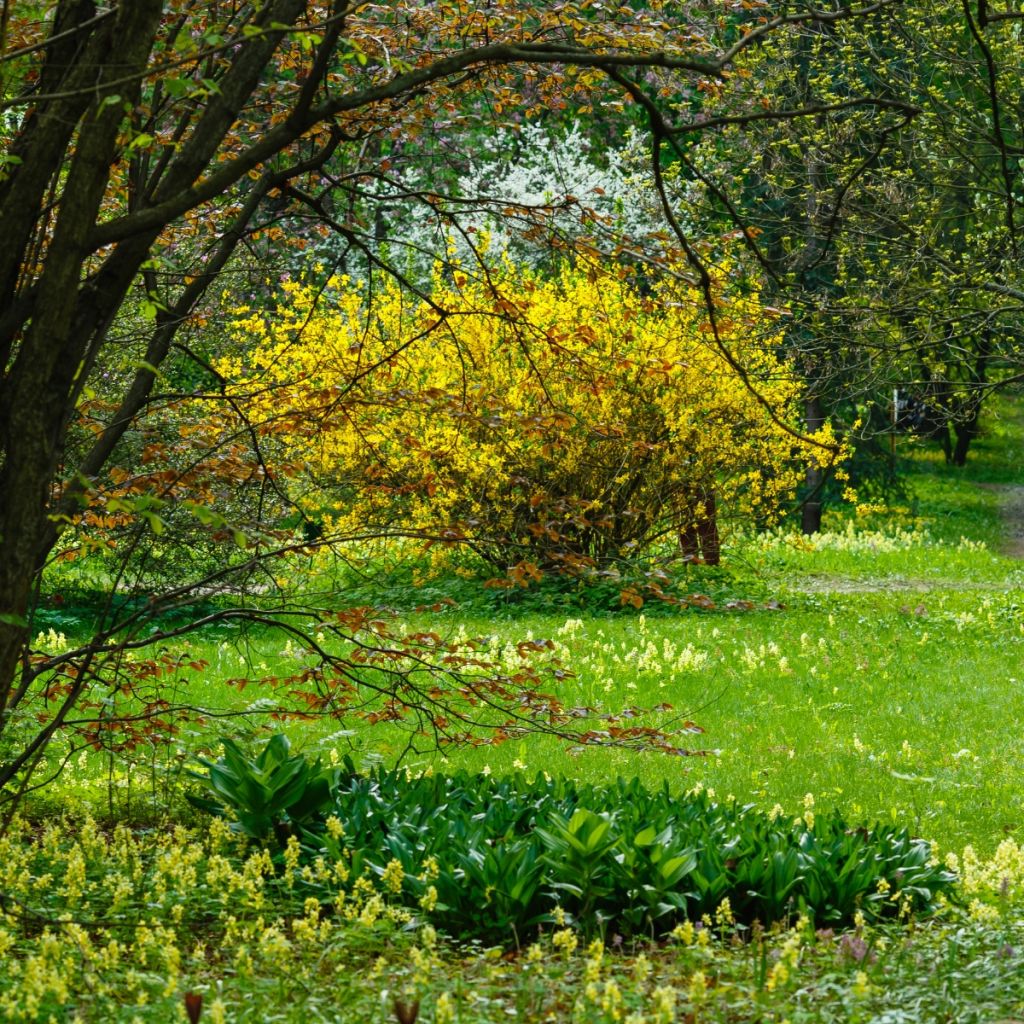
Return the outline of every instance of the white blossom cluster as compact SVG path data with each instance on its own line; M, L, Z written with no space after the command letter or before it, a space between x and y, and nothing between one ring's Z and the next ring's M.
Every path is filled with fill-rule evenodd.
M551 264L559 249L573 249L585 242L599 251L642 260L672 237L652 175L649 141L639 132L630 130L621 143L598 154L577 123L564 133L555 134L544 124L530 123L517 130L503 129L488 136L451 185L440 187L421 164L390 173L363 190L379 210L371 250L416 281L425 282L439 256L470 270L486 256L488 263L506 255L517 264L539 269ZM689 184L668 173L666 189L678 217L686 229L688 219L679 212L689 201Z

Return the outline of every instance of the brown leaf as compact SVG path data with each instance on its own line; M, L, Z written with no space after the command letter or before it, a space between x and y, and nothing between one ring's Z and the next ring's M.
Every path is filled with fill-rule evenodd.
M203 998L202 994L189 991L184 994L184 1001L186 1013L190 1024L198 1024L201 1016L203 1004Z
M416 1024L419 1012L419 1001L414 1001L411 1003L407 1004L395 998L393 1006L396 1019L399 1024Z

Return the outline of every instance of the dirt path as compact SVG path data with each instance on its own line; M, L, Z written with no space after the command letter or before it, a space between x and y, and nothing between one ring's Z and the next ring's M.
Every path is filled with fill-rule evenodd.
M925 593L939 590L984 591L995 589L998 585L989 581L940 578L929 579L894 576L878 577L855 577L822 575L808 575L792 585L793 589L801 593L818 594L849 594L887 592Z
M999 552L1009 557L1024 560L1024 485L982 484L985 489L995 492L999 497L1001 514L1006 525L1007 534Z

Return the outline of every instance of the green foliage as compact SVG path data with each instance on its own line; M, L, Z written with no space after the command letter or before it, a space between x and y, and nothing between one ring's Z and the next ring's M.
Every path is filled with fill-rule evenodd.
M800 917L789 929L746 928L720 909L711 928L684 924L664 941L587 941L568 923L548 931L526 949L505 954L473 944L449 945L428 922L411 921L387 882L346 893L331 865L324 865L322 898L311 895L300 865L275 865L264 851L248 852L220 819L199 831L168 823L142 831L75 818L53 817L43 821L18 821L0 841L0 995L4 1020L26 1024L55 1020L99 1024L158 1024L184 1020L183 1005L202 1008L200 1021L242 1023L326 1021L351 1024L394 1021L393 1004L418 1005L423 1024L488 1024L509 1018L526 1023L611 1024L697 1020L704 1024L787 1019L797 1024L866 1024L870 1021L953 1021L974 1024L1019 1018L1024 992L1021 848L1011 843L990 863L964 860L962 888L971 909L951 906L929 921L858 923L852 931L837 933Z
M336 566L317 582L343 592L353 605L368 604L408 613L437 604L458 609L461 614L516 620L535 614L584 614L603 617L636 615L637 604L627 598L636 595L643 599L641 606L646 616L678 616L683 607L707 611L735 609L775 600L778 591L745 566L741 547L727 568L689 563L679 557L678 543L660 543L644 556L622 560L611 569L586 571L574 576L548 573L519 587L495 586L492 568L471 555L462 555L439 567L430 562L430 553L418 555L406 552L389 562Z
M788 819L769 816L732 801L716 803L703 791L677 796L666 786L651 792L637 780L584 786L565 779L484 776L466 773L412 778L404 771L379 769L366 778L338 767L327 782L319 761L310 767L275 736L257 759L248 762L229 741L222 761L208 765L207 797L192 802L216 813L232 812L243 833L264 839L273 827L300 825L306 857L348 862L353 880L368 872L397 879L395 891L412 906L428 906L435 921L456 936L499 942L524 936L566 911L588 931L651 935L667 932L681 921L712 913L727 899L739 921L777 922L803 911L821 922L848 923L858 909L873 919L930 908L937 893L949 891L956 876L931 862L931 846L895 826L850 829L838 814Z
M276 734L255 759L247 759L236 743L229 739L221 740L225 755L216 763L200 759L207 770L206 775L192 774L205 782L216 799L188 796L195 807L213 814L229 813L237 829L253 839L264 840L273 833L310 822L330 798L330 781L336 773L322 767L319 759L311 765L303 755L289 756L289 740L282 734Z

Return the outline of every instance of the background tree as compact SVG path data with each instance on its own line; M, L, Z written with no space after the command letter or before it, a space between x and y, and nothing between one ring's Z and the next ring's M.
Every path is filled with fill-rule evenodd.
M1015 321L1019 294L1007 278L1016 273L1020 57L1011 47L1020 19L996 18L953 0L947 4L902 5L898 12L875 12L860 19L810 25L798 33L774 36L736 68L747 84L709 97L691 126L702 133L691 157L708 206L690 215L699 223L730 223L741 230L751 252L751 273L788 313L787 346L803 369L809 386L808 424L827 419L855 437L862 452L886 455L877 438L892 429L894 389L915 396L924 410L923 428L956 433L956 445L947 443L949 460L963 464L986 393L1015 379L1021 351ZM808 532L820 526L820 475L811 468L802 522ZM791 117L763 104L764 93L786 99ZM875 473L887 479L893 471L889 458L875 459Z

